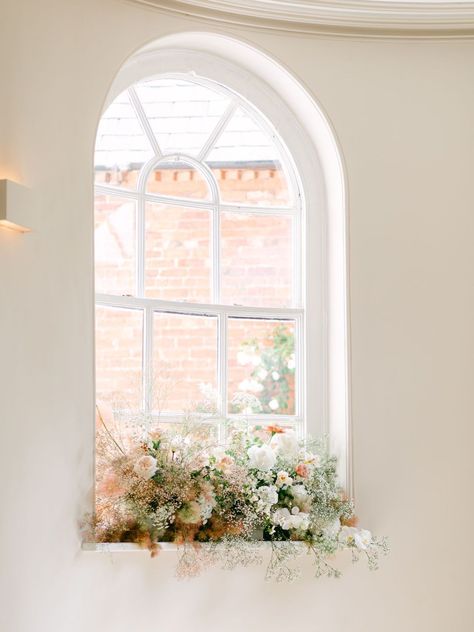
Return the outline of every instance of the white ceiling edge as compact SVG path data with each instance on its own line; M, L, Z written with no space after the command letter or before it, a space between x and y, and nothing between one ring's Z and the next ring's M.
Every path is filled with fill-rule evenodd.
M424 0L399 2L398 0L133 0L131 1L183 14L210 19L214 21L251 24L257 26L290 30L316 30L356 32L380 32L419 35L429 34L443 36L474 35L474 0Z

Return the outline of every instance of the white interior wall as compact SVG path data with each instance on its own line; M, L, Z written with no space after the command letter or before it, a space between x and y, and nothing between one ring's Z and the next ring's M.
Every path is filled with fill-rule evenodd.
M160 631L280 631L299 628L328 632L470 632L474 627L472 604L472 487L474 315L474 190L471 183L474 152L474 41L368 40L266 32L234 27L220 30L267 50L296 74L323 106L337 133L346 164L350 199L353 429L355 486L358 513L365 526L390 537L392 553L376 574L342 560L346 575L340 580L311 580L309 563L305 580L291 586L262 583L262 569L209 573L192 582L174 580L174 552L151 561L145 552L112 555L81 552L76 522L86 502L91 468L92 432L92 151L97 120L114 75L129 55L148 41L174 32L211 28L198 20L163 14L119 0L23 0L3 0L0 9L0 174L32 187L32 233L24 236L0 230L0 493L0 630L7 632Z

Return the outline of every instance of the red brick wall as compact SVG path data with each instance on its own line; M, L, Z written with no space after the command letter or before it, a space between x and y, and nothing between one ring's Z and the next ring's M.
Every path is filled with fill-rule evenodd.
M291 301L291 219L276 211L273 216L221 213L222 302L286 307ZM164 299L211 302L211 263L210 259L211 211L158 204L148 204L146 211L146 255L145 284L146 296ZM159 401L154 402L161 409L181 410L202 398L199 385L203 381L215 387L217 325L215 319L161 314L156 316L154 330L154 379ZM97 314L97 394L100 399L119 400L132 408L138 407L141 397L142 318L140 312L99 308ZM134 294L135 225L135 204L131 199L100 195L96 199L96 291L105 293ZM286 183L280 171L264 169L214 169L223 199L250 204L276 206L287 199ZM206 185L198 172L185 168L155 171L148 182L148 192L204 200L208 194ZM242 380L248 379L255 366L238 364L237 355L243 342L256 336L265 340L275 324L234 320L229 328L229 393L237 391ZM123 173L123 185L135 186L137 172ZM101 172L98 179L108 182L107 173Z

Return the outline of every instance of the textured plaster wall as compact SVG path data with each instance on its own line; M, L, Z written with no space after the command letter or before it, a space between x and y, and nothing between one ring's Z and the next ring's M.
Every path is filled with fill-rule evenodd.
M119 0L3 0L0 7L0 176L19 180L32 188L32 233L26 236L0 231L0 497L0 630L8 632L210 631L279 631L301 629L328 632L470 632L474 627L472 603L472 537L474 298L474 226L472 172L474 153L474 41L369 41L232 29L224 31L265 49L293 71L322 104L337 133L347 169L350 203L350 235L354 465L357 508L364 525L391 538L392 554L377 574L340 560L347 573L340 581L311 581L309 563L304 581L292 586L263 584L261 568L226 574L215 571L193 582L178 583L173 577L174 553L150 561L145 553L107 555L81 552L76 522L87 501L91 470L93 393L92 286L92 151L96 125L110 84L123 61L145 42L176 31L211 29L212 25L184 17L169 16Z

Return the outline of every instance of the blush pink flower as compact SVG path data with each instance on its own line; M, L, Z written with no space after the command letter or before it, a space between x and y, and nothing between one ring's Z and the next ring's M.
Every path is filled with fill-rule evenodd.
M299 463L295 469L296 474L301 477L303 478L307 478L309 474L309 469L308 465L304 463Z

